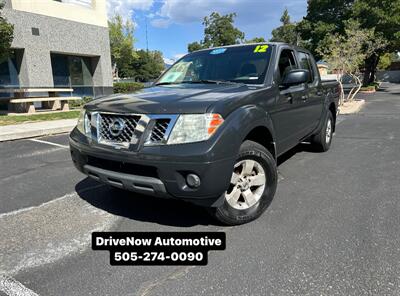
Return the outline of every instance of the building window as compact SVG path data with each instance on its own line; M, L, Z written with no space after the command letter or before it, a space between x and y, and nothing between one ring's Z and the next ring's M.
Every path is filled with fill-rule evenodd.
M8 59L4 60L5 61L0 62L0 87L3 88L13 87L17 87L19 86L18 69L14 50Z
M58 54L51 54L51 59L53 76L54 86L57 87L68 87L74 89L74 94L85 95L93 95L93 71L92 62L94 58L88 57L75 56Z
M93 8L92 1L93 0L53 0L53 1L65 3L74 4L82 6L89 8Z

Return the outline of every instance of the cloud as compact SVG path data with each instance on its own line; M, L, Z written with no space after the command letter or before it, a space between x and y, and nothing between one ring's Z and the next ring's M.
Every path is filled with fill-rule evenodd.
M172 24L201 23L204 17L209 15L214 11L218 12L221 14L236 13L237 17L235 21L236 25L243 30L259 32L259 36L265 36L271 31L271 27L279 26L279 20L285 7L287 7L293 20L299 20L305 14L307 5L307 0L290 0L286 1L276 0L191 0L189 5L188 0L163 0L161 7L156 13L156 17L152 20L151 24L156 27L165 28Z
M178 53L180 54L176 54L172 57L176 60L177 60L181 58L187 54L185 53Z
M154 0L107 0L107 8L108 16L109 18L116 14L118 14L122 16L124 20L128 19L132 19L135 10L138 10L147 11L151 9L154 3Z
M155 27L160 28L165 28L169 27L172 23L171 19L165 18L158 18L151 20L150 24Z

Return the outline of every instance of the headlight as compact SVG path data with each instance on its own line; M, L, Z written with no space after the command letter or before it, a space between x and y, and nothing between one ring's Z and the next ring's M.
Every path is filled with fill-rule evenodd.
M179 116L173 128L168 140L167 144L177 144L197 142L204 141L210 138L224 121L221 115L217 114L186 114Z
M81 133L86 135L89 136L90 134L90 120L87 112L83 109L82 109L79 116L77 124L77 128Z

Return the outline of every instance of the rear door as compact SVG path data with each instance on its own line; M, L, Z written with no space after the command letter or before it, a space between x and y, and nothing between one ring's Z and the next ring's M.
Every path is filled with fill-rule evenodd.
M302 118L301 122L304 136L310 134L317 127L320 120L322 114L323 100L323 96L320 81L315 62L310 54L306 52L299 51L298 54L299 68L307 70L310 72L310 78L307 85L307 88L304 93L299 100L299 104L303 104L303 112L301 116Z
M306 86L305 84L297 85L285 88L280 87L281 80L287 72L293 69L298 69L295 51L289 48L283 48L278 55L279 56L275 70L275 82L279 89L279 95L277 99L275 107L271 113L271 117L273 122L276 136L276 142L278 153L280 154L297 145L303 134L303 109L304 105L301 101L302 96L304 95Z

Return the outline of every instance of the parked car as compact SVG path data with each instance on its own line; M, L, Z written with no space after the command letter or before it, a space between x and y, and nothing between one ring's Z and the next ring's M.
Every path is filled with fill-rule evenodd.
M77 127L70 133L70 145L73 162L79 170L95 180L120 188L140 193L182 200L207 207L209 212L222 223L232 225L245 223L257 218L265 211L273 198L277 187L277 157L304 141L310 141L315 148L326 152L330 147L335 127L339 93L338 82L321 82L314 58L307 50L282 43L266 43L262 44L236 45L202 50L188 54L178 61L155 82L153 86L131 94L116 94L90 102L82 110Z

